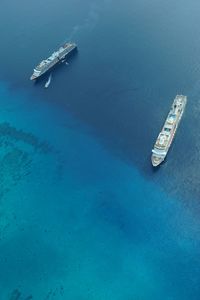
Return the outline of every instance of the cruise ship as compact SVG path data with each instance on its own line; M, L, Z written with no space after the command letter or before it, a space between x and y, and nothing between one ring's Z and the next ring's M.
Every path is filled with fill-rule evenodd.
M59 62L67 57L73 50L77 49L77 45L74 43L66 43L63 45L55 52L49 57L46 59L45 60L41 61L39 65L35 67L32 75L30 78L30 80L34 80L36 79L47 72L49 70L55 65Z
M177 129L183 114L187 101L187 97L182 95L177 95L174 100L171 108L163 127L160 133L159 134L153 149L151 158L152 164L155 167L161 164L164 160L166 156L174 138Z

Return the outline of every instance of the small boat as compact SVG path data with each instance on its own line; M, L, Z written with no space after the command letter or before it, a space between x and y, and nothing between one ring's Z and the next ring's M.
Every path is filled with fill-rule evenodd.
M48 80L45 84L45 88L48 88L51 82L52 76L52 74L50 74Z

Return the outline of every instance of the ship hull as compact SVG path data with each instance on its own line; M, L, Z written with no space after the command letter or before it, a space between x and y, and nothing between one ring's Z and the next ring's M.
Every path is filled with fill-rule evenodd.
M47 68L42 72L41 73L41 74L37 76L33 75L35 74L31 75L30 80L34 81L35 80L39 79L40 78L49 71L53 69L60 61L58 58L56 61L51 64L52 65Z
M164 160L164 157L163 159L159 158L161 159L157 159L153 154L151 157L151 160L153 167L156 167L160 165Z
M51 70L58 64L62 61L64 60L71 55L76 51L77 51L77 47L75 44L69 49L71 50L63 51L63 53L57 57L48 65L42 70L41 70L39 74L35 74L35 72L31 75L30 80L34 81L40 78L49 71Z
M162 129L157 139L153 149L152 152L151 160L153 167L156 167L160 165L165 159L167 155L173 141L175 137L176 132L182 118L186 103L187 103L187 96L177 95L174 101L166 120Z

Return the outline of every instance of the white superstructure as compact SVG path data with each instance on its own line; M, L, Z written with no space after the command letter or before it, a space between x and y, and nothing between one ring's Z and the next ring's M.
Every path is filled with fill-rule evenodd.
M151 158L152 164L153 166L157 166L165 159L174 137L180 121L182 117L187 101L187 97L182 95L177 95L175 99L162 129L157 139L153 149Z
M44 60L40 62L38 66L35 67L32 75L30 79L32 80L36 79L45 73L61 60L62 60L71 52L78 47L77 46L75 43L66 43L57 50L59 51L54 52L51 56Z

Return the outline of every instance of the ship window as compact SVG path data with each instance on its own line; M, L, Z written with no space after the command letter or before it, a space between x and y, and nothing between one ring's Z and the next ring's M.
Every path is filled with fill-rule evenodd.
M176 114L171 114L170 113L169 118L175 118L176 116Z
M170 132L172 130L169 128L165 128L163 129L167 132Z

